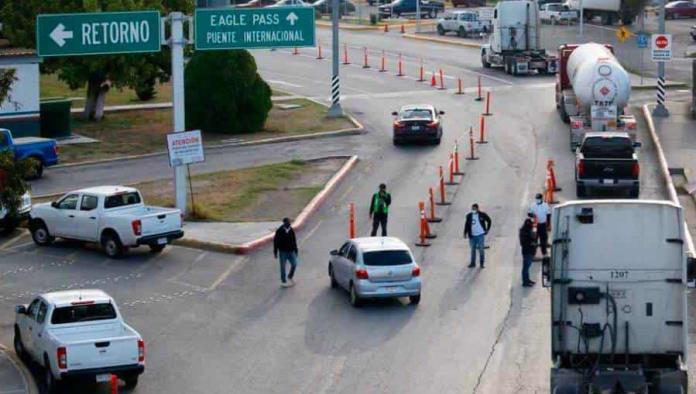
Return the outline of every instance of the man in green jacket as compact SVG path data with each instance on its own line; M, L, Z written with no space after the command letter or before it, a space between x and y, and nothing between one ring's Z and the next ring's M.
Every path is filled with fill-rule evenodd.
M387 236L387 225L389 205L391 204L391 195L386 190L386 184L379 184L379 191L373 194L370 204L370 208L369 212L370 216L373 220L373 226L371 236L376 236L378 227L381 225L382 231L382 236Z

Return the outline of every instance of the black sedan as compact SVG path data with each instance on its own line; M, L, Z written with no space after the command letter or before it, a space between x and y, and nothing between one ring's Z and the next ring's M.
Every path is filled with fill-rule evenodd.
M441 117L445 112L436 110L432 105L421 104L419 105L407 105L402 107L399 112L393 112L392 114L395 118L393 125L393 139L394 145L399 145L406 142L427 142L440 144L443 132Z

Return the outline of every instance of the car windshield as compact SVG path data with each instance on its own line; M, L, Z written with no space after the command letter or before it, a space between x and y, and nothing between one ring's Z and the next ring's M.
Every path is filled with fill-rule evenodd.
M403 119L417 119L432 120L432 112L428 109L421 109L413 108L411 109L405 109L401 111L400 117Z
M582 151L586 158L628 158L632 157L634 150L632 141L628 138L614 137L594 137L585 139Z
M408 251L404 250L388 250L384 251L379 251L367 252L363 254L363 261L366 266L389 266L411 264L413 261Z
M104 205L105 209L121 207L131 205L136 205L142 202L138 192L128 192L126 193L122 193L115 195L106 197Z
M74 305L56 308L53 312L51 319L51 324L56 325L92 321L116 319L116 311L111 303L100 303L98 304Z

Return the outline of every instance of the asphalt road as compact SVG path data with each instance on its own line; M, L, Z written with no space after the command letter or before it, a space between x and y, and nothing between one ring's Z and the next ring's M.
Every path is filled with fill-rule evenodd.
M462 161L465 174L459 186L447 188L452 205L437 212L446 219L433 227L438 236L429 249L413 249L422 268L423 299L417 308L402 300L371 303L360 309L351 308L346 293L330 289L326 269L329 250L338 247L346 238L348 202L357 203L358 234L368 234L367 202L379 183L386 182L394 200L390 216L390 233L412 244L417 239L418 204L436 181L437 166L446 164L448 152L457 138L465 152L468 127L477 125L483 104L474 101L472 92L458 96L394 74L350 65L342 66L343 106L368 127L367 135L232 150L211 161L211 167L248 165L268 157L289 155L289 151L317 154L319 149L360 154L361 162L299 235L301 259L297 287L280 289L276 264L268 248L246 257L224 255L173 246L157 257L141 250L121 261L110 261L96 250L62 242L47 248L36 248L26 235L0 241L0 343L12 343L13 305L30 301L30 296L49 289L99 287L116 297L127 320L146 337L148 366L135 393L385 393L548 393L549 352L549 292L539 287L528 289L520 287L521 258L517 244L517 230L534 193L541 190L548 158L556 160L562 200L573 199L572 162L566 127L554 111L552 79L545 77L511 78L490 70L481 74L477 50L405 41L395 35L344 34L356 57L362 46L389 52L392 66L399 49L412 77L422 56L429 69L442 67L448 77L462 78L465 88L474 87L478 75L494 92L487 145L476 146L478 161ZM296 57L288 51L254 51L261 74L275 86L298 94L327 98L330 62L316 60L309 48ZM391 111L411 102L428 102L445 111L443 144L439 146L393 147L390 137ZM469 247L461 237L464 217L473 201L493 217L486 269L467 269ZM665 198L652 148L641 123L642 157L642 198ZM132 171L114 167L99 170L112 181L128 181ZM62 182L68 175L48 172L47 180ZM83 180L89 170L78 168L72 178ZM107 392L104 386L81 390ZM326 41L328 32L319 31L320 38ZM447 79L447 88L453 88L454 79ZM138 163L147 168L155 162Z

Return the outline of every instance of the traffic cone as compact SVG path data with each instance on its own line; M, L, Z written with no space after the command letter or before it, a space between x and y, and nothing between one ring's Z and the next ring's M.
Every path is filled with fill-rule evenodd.
M442 69L439 70L439 75L440 83L439 90L443 90L445 89L444 80L444 75Z
M437 236L435 234L431 233L429 227L425 211L425 205L423 201L419 202L420 219L419 240L416 244L416 246L426 247L431 246L431 243L426 240L434 238Z
M385 52L383 51L382 50L381 63L380 67L379 72L386 72L385 63L386 63L385 58Z
M365 68L365 69L370 67L368 63L368 52L367 48L364 48L364 59L363 66L361 67Z
M455 171L454 174L457 175L463 176L465 174L460 170L459 159L458 142L459 141L455 140L454 149L454 167Z
M298 55L299 53L297 46L296 48L295 46L292 54L294 55Z
M481 78L479 75L478 79L477 88L477 96L475 99L475 101L481 101L483 100L482 91Z
M440 201L436 204L442 206L450 205L451 203L446 201L446 192L445 187L444 174L443 167L439 165L439 179L438 181L439 183Z
M454 175L455 171L454 166L454 158L453 153L450 153L449 156L448 167L449 179L447 183L446 181L446 185L455 185L460 184L454 180Z
M403 34L405 34L405 28L403 24L402 24L400 29L400 33Z
M462 82L461 78L458 78L457 82L458 84L457 90L455 94L460 95L462 95L464 93L462 87Z
M324 58L322 54L322 50L321 43L318 43L317 51L317 55L316 59L319 60L325 59Z
M431 87L435 87L437 86L436 75L434 71L431 76Z
M435 214L435 203L434 192L432 187L429 187L429 193L430 213L430 217L426 220L430 223L442 222L442 218L436 217Z
M480 137L479 141L476 142L479 144L486 144L488 143L485 138L485 118L482 114L480 117Z
M349 238L351 239L355 238L355 230L356 226L355 217L355 204L350 202L349 207Z
M474 144L475 146L473 135L473 129L471 126L469 131L470 151L470 156L465 159L470 160L478 160L478 157L475 156L475 151Z
M386 24L384 26L384 33L388 33L389 31L389 26L390 25Z
M397 76L401 77L404 76L403 70L403 66L401 54L399 54L398 65L398 69Z
M547 165L547 170L549 173L552 183L554 192L558 192L562 191L562 188L558 187L557 184L556 180L554 167L555 163L553 160L548 160Z
M423 61L421 58L420 62L419 71L419 77L418 82L422 82L425 81L424 76L424 72Z

